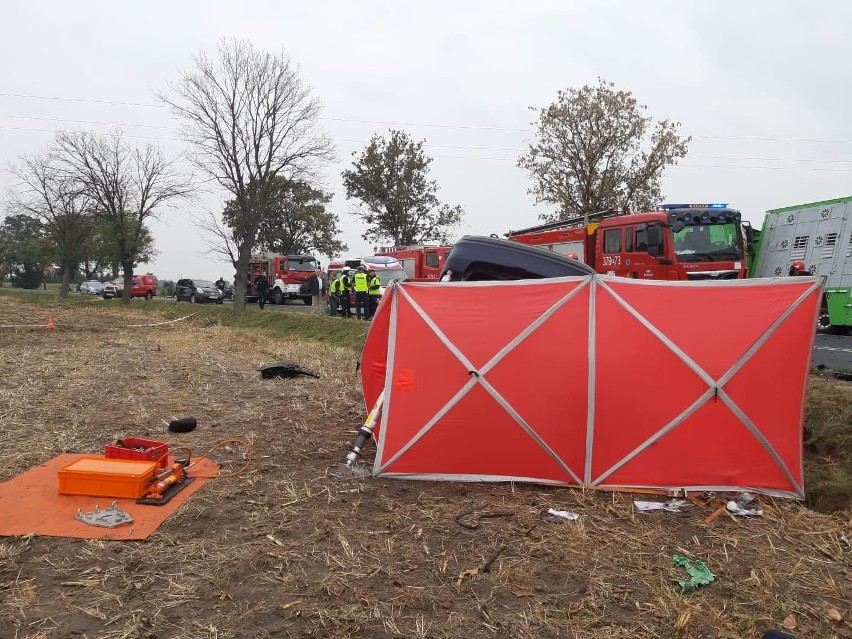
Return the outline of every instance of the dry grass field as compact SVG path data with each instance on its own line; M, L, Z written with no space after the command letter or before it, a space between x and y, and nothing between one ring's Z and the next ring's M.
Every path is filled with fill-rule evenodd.
M78 637L113 639L312 637L525 638L569 637L579 639L633 638L752 639L768 628L785 628L798 638L852 637L852 549L841 537L852 538L850 513L820 514L791 501L761 499L764 517L746 520L724 515L705 525L709 510L694 505L679 513L637 514L630 496L530 485L492 485L339 478L333 474L365 416L352 348L296 337L271 338L264 333L227 327L206 312L187 321L146 328L158 318L137 306L35 305L0 296L0 324L42 325L46 307L54 316L57 329L0 329L0 482L64 452L98 452L116 436L163 437L200 455L221 440L237 438L253 444L254 462L245 474L210 481L144 542L110 542L34 536L0 538L0 638L35 639ZM685 576L670 564L674 553L703 560L718 577L714 583L684 595L673 580ZM289 359L319 372L322 378L260 379L258 365ZM849 401L849 384L813 378L819 397ZM212 454L226 472L244 465L244 450L228 445ZM187 434L171 435L161 420L188 415L196 416L199 428ZM553 525L542 516L549 507L577 512L580 520ZM305 321L333 322L318 316Z

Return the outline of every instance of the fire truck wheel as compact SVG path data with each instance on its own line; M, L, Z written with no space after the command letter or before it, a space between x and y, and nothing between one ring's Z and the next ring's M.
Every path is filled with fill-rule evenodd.
M309 295L309 297L303 297L302 300L305 305L308 306L312 305L312 299Z
M152 295L151 291L147 291L145 297L146 301L150 301L153 297L153 293Z
M279 289L274 290L274 300L273 300L276 305L281 305L285 303L284 293Z

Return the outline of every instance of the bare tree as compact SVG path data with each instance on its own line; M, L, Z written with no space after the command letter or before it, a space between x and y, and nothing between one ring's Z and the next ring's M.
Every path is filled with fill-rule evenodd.
M56 165L56 160L46 153L42 155L21 157L21 164L10 169L17 180L12 189L12 206L20 212L39 219L62 267L61 298L67 297L72 274L76 271L83 258L82 251L85 242L91 235L94 227L92 201L80 187L79 183L65 175Z
M166 160L159 146L148 145L143 149L129 147L119 131L105 137L88 132L62 132L57 135L53 153L65 177L78 183L80 191L90 199L96 211L99 222L106 225L105 233L114 249L113 255L122 268L124 279L123 302L130 303L133 269L150 248L150 233L145 222L157 217L160 208L191 194L191 187L186 178L180 178L172 162Z
M218 57L214 60L203 52L196 55L194 71L182 73L178 81L169 84L176 97L163 94L159 96L184 123L182 134L195 150L191 158L197 167L227 191L235 202L234 214L220 223L216 212L210 211L202 227L212 232L214 251L229 258L235 269L235 310L244 310L248 265L268 203L274 197L276 177L309 182L316 178L318 169L333 157L331 142L317 124L321 107L286 54L259 51L248 41L222 39L218 46Z

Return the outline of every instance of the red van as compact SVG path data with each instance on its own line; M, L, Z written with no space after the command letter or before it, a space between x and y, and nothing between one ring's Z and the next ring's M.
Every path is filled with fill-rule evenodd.
M143 297L147 300L151 300L156 295L158 282L156 276L150 273L140 275L133 275L132 280L131 297ZM124 281L123 277L117 277L112 281L105 284L101 296L106 299L121 297L123 293Z

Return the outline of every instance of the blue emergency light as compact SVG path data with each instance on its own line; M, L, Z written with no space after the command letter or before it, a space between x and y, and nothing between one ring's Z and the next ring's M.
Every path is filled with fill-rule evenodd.
M709 204L667 204L661 205L660 210L686 209L692 208L707 209L724 209L728 208L728 203L711 203Z

